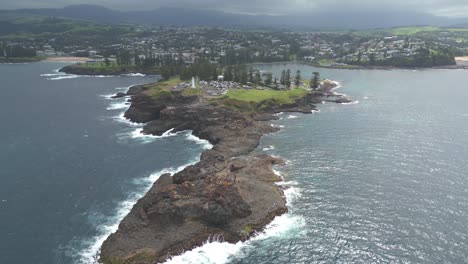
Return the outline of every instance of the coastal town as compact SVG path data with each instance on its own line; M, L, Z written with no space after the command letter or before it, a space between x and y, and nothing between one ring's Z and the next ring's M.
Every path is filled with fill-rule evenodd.
M468 51L467 41L456 31L448 31L435 34L398 34L398 32L365 32L342 31L331 32L313 31L309 32L275 29L261 29L257 30L208 27L164 27L132 26L131 28L116 27L111 34L82 36L77 33L54 34L43 38L0 38L0 55L5 58L24 57L55 57L72 56L89 58L89 62L117 62L119 55L127 54L133 65L150 58L165 58L169 56L172 60L189 65L201 60L207 60L211 63L229 65L262 62L298 61L319 66L337 67L370 66L423 67L455 65L455 56L464 56Z

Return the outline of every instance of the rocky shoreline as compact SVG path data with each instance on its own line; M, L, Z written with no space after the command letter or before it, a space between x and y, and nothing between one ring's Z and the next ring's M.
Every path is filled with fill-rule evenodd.
M178 92L172 92L156 98L148 95L146 85L132 86L126 94L119 94L115 97L131 96L131 105L124 116L133 122L146 123L142 133L160 136L168 130L175 132L191 130L194 135L211 143L213 148L203 152L199 162L173 175L165 174L158 179L147 194L137 202L129 214L121 222L117 232L113 234L103 243L99 258L102 263L136 263L140 264L161 263L172 257L202 245L214 237L218 240L234 243L246 240L262 230L276 217L288 211L282 187L276 184L282 179L274 173L272 166L285 164L281 159L261 154L252 153L259 144L263 135L277 131L268 121L275 119L278 112L293 112L310 113L316 109L315 105L322 102L326 94L316 93L304 97L289 105L273 105L266 107L260 112L247 114L225 106L216 104L209 100L201 100L196 96L184 96ZM336 102L345 101L344 97L338 96ZM332 84L328 89L333 89Z

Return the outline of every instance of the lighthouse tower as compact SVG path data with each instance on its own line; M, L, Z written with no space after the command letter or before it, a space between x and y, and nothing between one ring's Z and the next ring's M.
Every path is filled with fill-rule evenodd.
M192 77L192 81L191 88L195 89L196 88L195 81L195 77Z

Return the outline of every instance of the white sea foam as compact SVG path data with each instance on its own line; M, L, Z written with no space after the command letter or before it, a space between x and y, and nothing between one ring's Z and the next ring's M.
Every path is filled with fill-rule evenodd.
M362 99L368 100L366 99L368 99L370 98L366 96Z
M126 93L128 92L131 87L136 86L138 85L130 85L132 86L122 87L117 87L114 89L124 91Z
M82 76L76 75L59 75L59 76L47 78L47 80L59 80L72 79L79 78Z
M283 128L286 126L283 125L271 124L271 127L278 128Z
M265 229L265 230L249 240L245 242L239 242L234 244L218 241L208 241L202 246L175 257L164 263L167 264L223 264L228 262L235 255L239 255L243 249L247 249L250 247L255 247L255 243L270 239L286 239L304 234L304 230L305 222L304 218L298 216L294 216L288 213L275 218ZM300 190L295 187L289 187L287 182L282 184L288 188L285 191L286 200L289 205L297 198L300 197Z
M182 170L188 166L195 164L200 161L200 156L187 164L176 168L169 168L150 174L148 177L137 180L135 183L141 186L140 190L129 195L128 199L119 203L118 208L115 215L108 218L107 224L100 225L98 228L99 234L91 239L88 243L87 247L79 253L79 264L96 264L98 256L100 252L100 248L102 244L110 235L118 230L118 225L122 220L131 210L138 200L142 198L147 193L154 183L158 180L161 175L169 173L174 174ZM192 140L204 145L203 149L207 149L213 146L206 141L198 138L192 135L191 131L188 131L187 139ZM178 134L176 133L171 133L172 129L164 133L166 137L172 134ZM141 130L139 130L139 134L141 134Z
M296 119L299 117L295 115L290 115L286 118L291 119Z
M155 141L156 140L170 137L175 136L181 133L182 132L172 133L173 129L171 129L167 131L160 136L156 136L142 133L143 132L143 128L141 127L127 134L129 136L124 135L123 137L126 137L134 139L139 140L144 143L150 143Z
M124 101L111 103L107 108L107 110L115 110L128 109L129 105L129 104L126 100Z
M79 253L79 264L96 264L98 256L100 252L100 248L102 244L110 235L118 230L118 226L120 222L131 210L135 203L147 193L157 179L162 175L168 173L173 174L184 169L186 167L194 164L198 162L199 158L187 164L177 168L168 168L152 174L147 177L140 180L138 182L142 187L139 192L135 192L129 195L128 199L119 203L118 208L114 216L109 217L107 224L100 225L98 228L99 234L87 242L87 247Z
M131 73L129 74L123 74L123 76L134 77L143 77L147 75L140 73Z
M271 146L268 146L264 148L263 147L263 151L265 151L274 150L275 148L276 147L269 145Z
M359 104L359 101L351 101L353 102L345 103L340 103L343 105L352 105Z
M62 76L67 74L62 72L56 72L58 73L46 74L42 74L39 76L44 77L49 77Z
M337 86L333 88L332 87L332 91L339 89L343 86L342 85L340 82L336 81L332 81L332 83L333 83Z
M201 139L195 136L194 136L192 131L187 131L187 139L196 143L203 146L203 149L209 149L213 148L213 145L207 140Z
M312 110L311 113L319 113L321 111L319 110Z
M116 95L114 94L106 94L104 95L100 95L100 97L107 99L114 99L112 97Z
M133 122L128 119L124 116L126 111L123 112L116 116L112 117L112 119L118 122L120 122L128 125L132 127L141 127L145 124L135 123Z

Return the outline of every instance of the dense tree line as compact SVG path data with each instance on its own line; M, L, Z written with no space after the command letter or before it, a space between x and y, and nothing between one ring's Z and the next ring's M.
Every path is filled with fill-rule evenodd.
M35 57L37 52L33 49L27 48L20 46L16 45L14 46L9 46L2 44L0 47L0 57L12 58L27 57Z

